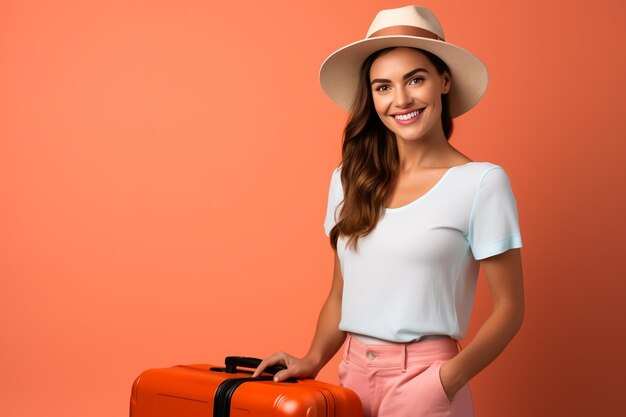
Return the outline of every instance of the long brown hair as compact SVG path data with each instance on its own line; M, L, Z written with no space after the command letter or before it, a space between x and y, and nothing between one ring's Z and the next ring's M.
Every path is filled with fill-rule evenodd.
M358 91L355 98L343 135L341 170L341 180L343 187L344 201L336 208L340 210L337 223L330 232L330 240L332 248L337 251L337 241L340 234L348 237L347 246L356 250L359 237L367 235L373 231L384 211L385 203L389 197L396 177L399 160L397 146L394 135L382 122L375 111L369 79L369 73L374 59L396 48L392 47L377 51L367 58L361 68ZM453 131L453 122L450 113L447 94L442 94L442 112L441 119L445 137L448 141ZM435 67L439 75L450 71L446 64L437 56L421 49L413 48L424 54Z

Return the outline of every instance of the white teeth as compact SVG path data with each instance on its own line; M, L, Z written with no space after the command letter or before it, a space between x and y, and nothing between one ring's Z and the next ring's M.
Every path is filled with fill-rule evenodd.
M415 117L419 114L420 111L418 110L415 111L404 115L396 115L393 117L399 120L408 120Z

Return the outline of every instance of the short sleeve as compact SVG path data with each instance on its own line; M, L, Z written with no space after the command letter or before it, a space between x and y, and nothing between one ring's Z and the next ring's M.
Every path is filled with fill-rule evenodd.
M471 211L467 238L475 259L479 260L502 253L512 248L518 248L522 247L521 235L518 220L517 203L507 174L501 167L495 166L486 171L480 182Z
M332 229L337 222L339 212L336 209L343 199L343 190L341 184L340 169L336 167L332 174L330 182L328 195L326 215L324 223L324 228L326 236L329 236Z

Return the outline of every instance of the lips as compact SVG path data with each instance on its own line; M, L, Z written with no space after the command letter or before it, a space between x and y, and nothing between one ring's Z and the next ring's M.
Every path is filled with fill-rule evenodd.
M409 112L398 114L393 115L393 116L396 121L403 122L407 122L417 118L422 113L425 108L421 108L423 109L417 109Z

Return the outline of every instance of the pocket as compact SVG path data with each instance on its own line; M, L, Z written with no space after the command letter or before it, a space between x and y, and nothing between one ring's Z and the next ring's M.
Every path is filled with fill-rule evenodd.
M434 373L435 382L438 388L440 398L446 405L451 406L454 398L450 401L442 383L440 372L442 365L448 361L444 360L440 360L435 362L433 366L434 370L433 375Z

